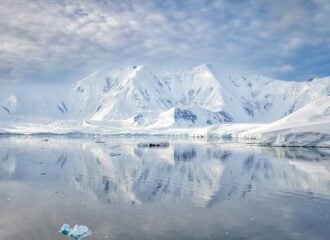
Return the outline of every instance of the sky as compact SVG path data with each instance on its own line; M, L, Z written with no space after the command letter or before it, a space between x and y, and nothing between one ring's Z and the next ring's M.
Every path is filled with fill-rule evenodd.
M205 63L210 63L219 70L250 73L288 80L305 80L310 78L330 75L330 0L220 0L216 1L206 0L144 0L136 1L115 0L111 1L99 0L74 1L58 0L1 0L0 5L0 82L63 82L78 78L91 73L103 66L145 65L160 69L175 68L186 68Z

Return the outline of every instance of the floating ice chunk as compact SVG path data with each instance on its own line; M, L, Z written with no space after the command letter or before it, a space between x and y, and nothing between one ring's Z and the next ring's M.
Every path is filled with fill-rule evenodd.
M111 151L110 156L120 156L122 154L120 153L112 152Z
M87 226L80 225L76 225L72 228L67 224L63 224L60 230L60 234L61 233L66 236L69 236L75 239L75 240L79 240L86 237L90 236L92 233Z

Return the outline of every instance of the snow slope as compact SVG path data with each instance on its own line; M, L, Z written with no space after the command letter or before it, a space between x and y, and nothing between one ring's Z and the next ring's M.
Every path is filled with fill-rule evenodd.
M198 126L219 123L223 121L233 121L232 117L223 111L224 103L221 84L209 70L208 67L203 65L195 68L190 72L175 73L171 75L158 76L149 69L143 66L120 68L103 69L73 85L73 92L68 95L73 96L71 105L76 106L76 115L79 118L101 121L108 120L122 120L133 119L132 125L147 125L159 123L164 114L170 116L174 125ZM199 121L200 116L204 121Z
M272 79L260 76L227 76L208 64L203 64L192 69L175 72L158 73L146 66L131 66L125 67L103 68L69 86L42 85L6 85L0 86L0 133L6 133L37 134L41 133L72 134L109 134L132 133L167 134L186 134L194 136L205 135L210 136L237 137L241 140L260 143L265 142L272 145L309 145L328 146L329 122L328 113L330 90L330 77L299 82L292 82Z
M286 116L307 104L311 101L330 94L330 78L319 79L307 82L292 82L275 80L258 76L243 77L239 76L223 76L208 65L200 65L189 71L184 71L177 73L170 73L160 76L154 73L151 69L142 66L134 67L103 69L88 77L76 83L70 96L74 96L71 104L77 111L75 116L85 119L98 120L123 120L131 118L136 125L157 125L161 128L161 122L166 126L172 121L172 126L187 127L212 125L231 122L249 123L274 121ZM165 122L162 120L164 116L172 118Z
M40 122L50 121L52 119L66 119L71 118L67 104L65 100L67 97L66 88L61 86L43 85L37 85L15 84L11 85L2 83L0 86L0 117L1 121L17 122L21 121Z
M298 82L291 82L271 79L259 76L226 76L209 65L205 64L186 71L158 73L147 67L142 66L107 68L103 68L98 71L68 87L58 88L53 87L17 86L10 88L4 85L0 90L0 118L5 121L27 121L36 122L62 120L124 121L126 126L142 126L169 127L169 122L171 127L198 127L228 123L268 123L283 118L314 100L330 95L330 78L316 79L312 81ZM165 122L164 117L168 118Z
M274 122L261 127L246 131L238 135L239 138L244 139L254 139L260 143L272 145L287 146L309 146L330 147L330 96L328 96L315 101L307 105L286 117Z

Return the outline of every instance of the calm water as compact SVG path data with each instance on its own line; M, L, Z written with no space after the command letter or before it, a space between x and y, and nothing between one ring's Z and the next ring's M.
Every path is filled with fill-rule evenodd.
M89 239L132 239L136 240L159 239L179 240L192 239L301 239L326 240L330 239L330 149L272 148L262 148L233 144L224 144L199 141L169 140L170 145L166 148L138 148L137 143L152 141L152 139L120 138L96 139L32 138L1 138L0 143L0 240L55 240L66 239L57 232L63 223L88 225L94 233Z

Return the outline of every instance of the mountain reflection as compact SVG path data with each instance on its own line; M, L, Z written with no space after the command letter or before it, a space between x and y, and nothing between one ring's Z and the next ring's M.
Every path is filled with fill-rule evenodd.
M186 202L202 207L209 207L215 204L232 199L263 197L271 192L277 194L288 192L292 193L305 192L328 195L330 191L330 176L329 172L330 162L330 151L325 149L283 148L253 148L244 146L209 144L194 142L171 142L169 148L139 148L134 139L108 139L101 144L97 141L66 139L51 139L47 141L42 141L38 138L26 139L1 139L0 160L0 181L5 182L9 181L29 183L37 183L42 182L51 185L58 185L68 186L75 191L82 191L91 193L100 201L109 203L124 202L132 204L141 204L149 202Z
M174 161L180 162L181 161L185 162L187 161L191 161L195 158L197 157L197 153L196 149L192 146L188 146L184 147L175 146L174 153Z

